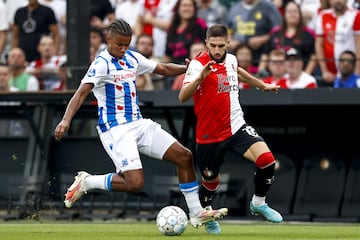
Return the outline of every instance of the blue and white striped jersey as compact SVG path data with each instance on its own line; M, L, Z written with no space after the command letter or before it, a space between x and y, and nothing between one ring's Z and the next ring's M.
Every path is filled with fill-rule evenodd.
M139 74L152 73L157 65L156 61L148 59L139 53L128 49L122 59L118 59L109 54L108 50L103 50L91 64L86 74L81 82L94 84L93 92L98 102L98 114L99 118L98 123L100 128L103 132L112 127L123 123L135 121L142 118L138 102L138 97L136 87L136 76Z

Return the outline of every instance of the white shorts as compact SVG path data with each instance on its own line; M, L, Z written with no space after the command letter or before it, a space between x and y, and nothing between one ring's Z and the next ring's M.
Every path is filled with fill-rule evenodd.
M173 136L161 128L161 125L149 119L140 119L140 120L115 126L104 132L98 129L99 136L104 148L112 160L116 168L116 173L138 169L142 169L142 164L139 152L152 158L161 159L167 150L173 143L177 141Z

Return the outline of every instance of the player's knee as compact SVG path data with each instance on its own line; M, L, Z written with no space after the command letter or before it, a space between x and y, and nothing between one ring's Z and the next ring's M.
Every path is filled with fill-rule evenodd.
M267 168L268 167L275 163L275 158L271 152L266 152L262 154L256 159L256 166L261 169Z
M179 161L177 161L179 165L193 166L193 157L192 153L189 149L185 148L184 149L179 155L177 159Z

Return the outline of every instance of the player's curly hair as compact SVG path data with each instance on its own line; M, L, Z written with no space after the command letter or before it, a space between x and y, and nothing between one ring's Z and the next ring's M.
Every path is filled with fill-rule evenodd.
M114 21L109 25L109 32L107 33L111 34L116 33L114 34L119 34L123 36L132 36L132 30L129 24L124 20L122 19L118 19Z

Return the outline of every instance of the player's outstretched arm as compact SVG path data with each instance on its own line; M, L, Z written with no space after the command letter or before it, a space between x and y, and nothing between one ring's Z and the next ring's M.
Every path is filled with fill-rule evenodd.
M71 121L73 117L79 109L88 95L91 91L94 85L86 83L85 84L81 84L74 94L73 96L70 100L68 104L65 112L62 119L57 125L54 132L56 140L60 140L65 132L69 129Z
M188 65L183 65L172 63L158 63L154 71L154 73L155 73L168 77L176 76L182 74L186 72L187 66Z
M237 70L238 75L239 79L240 80L247 83L252 86L262 90L266 92L271 91L272 91L275 93L277 93L280 87L280 86L273 84L266 83L252 75L247 72L247 71L240 67L238 67Z

